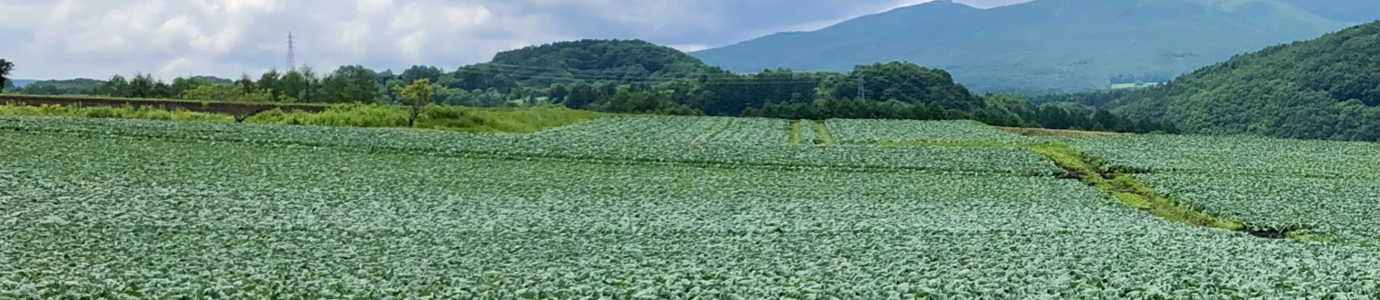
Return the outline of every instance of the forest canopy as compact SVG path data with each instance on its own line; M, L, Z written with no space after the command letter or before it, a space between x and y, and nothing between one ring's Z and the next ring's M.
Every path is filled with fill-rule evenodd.
M1169 123L1186 132L1208 134L1230 134L1247 133L1290 138L1380 141L1380 22L1358 26L1323 36L1314 40L1270 47L1254 53L1239 55L1225 62L1206 67L1174 80L1166 85L1128 92L1107 92L1057 96L1058 100L1103 107L1140 121Z

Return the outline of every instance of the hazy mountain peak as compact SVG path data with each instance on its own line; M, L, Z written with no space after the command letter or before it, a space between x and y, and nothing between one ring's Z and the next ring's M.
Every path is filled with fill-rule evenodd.
M814 32L771 35L726 47L691 53L708 63L741 73L780 68L814 71L840 71L852 69L855 65L894 61L907 61L950 71L961 83L978 90L1085 90L1109 88L1112 78L1135 78L1139 81L1162 81L1238 54L1271 45L1315 37L1354 24L1311 13L1326 4L1316 4L1310 9L1293 3L1301 0L1040 0L983 10L951 1L935 1L856 18ZM1341 0L1338 5L1354 0Z

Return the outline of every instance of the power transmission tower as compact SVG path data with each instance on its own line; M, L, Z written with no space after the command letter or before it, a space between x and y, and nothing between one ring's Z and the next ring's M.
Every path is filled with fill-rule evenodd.
M288 52L287 67L289 71L296 71L295 56L295 43L293 35L290 31L289 33L288 42Z
M866 92L864 75L859 72L857 82L858 87L857 98L859 100L866 100Z

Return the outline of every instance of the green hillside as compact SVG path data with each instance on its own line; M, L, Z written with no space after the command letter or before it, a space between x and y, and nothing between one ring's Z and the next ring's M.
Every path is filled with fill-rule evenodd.
M901 60L950 71L959 82L978 91L1059 91L1104 89L1111 86L1113 80L1162 81L1240 53L1276 44L1310 38L1354 24L1349 18L1330 19L1283 0L1040 0L1032 2L983 10L947 1L937 1L855 19L817 31L777 34L721 48L691 53L709 63L737 72L751 72L782 67L808 71L846 70L857 64ZM1330 7L1321 3L1309 7Z
M658 81L681 78L708 73L724 73L698 59L673 48L658 45L639 40L579 40L532 46L496 54L491 62L464 67L458 71L462 77L507 77L499 80L511 79L530 85L545 86L555 83L608 81L617 82Z
M1296 138L1380 141L1380 63L1380 21L1352 28L1309 41L1272 47L1254 53L1237 56L1226 62L1204 68L1176 80L1165 86L1143 90L1124 97L1113 103L1114 111L1134 118L1167 121L1187 132L1220 134L1249 133Z

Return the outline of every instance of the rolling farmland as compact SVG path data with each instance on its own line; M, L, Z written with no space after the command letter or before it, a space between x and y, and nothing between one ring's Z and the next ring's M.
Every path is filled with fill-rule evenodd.
M1357 170L1313 169L1305 151L1370 152L1369 144L1316 145L1306 141L1272 154L1301 160L1254 159L1217 153L1211 141L1188 137L1126 136L1058 140L1011 135L977 123L829 120L822 127L805 120L796 131L789 120L688 117L607 118L532 134L510 135L403 130L0 116L0 280L0 298L352 298L547 299L1366 299L1380 296L1380 257L1364 242L1371 230L1325 230L1372 225L1343 209L1365 209L1375 187L1312 194L1302 218L1249 206L1254 201L1284 202L1320 185L1340 185L1373 178L1353 173L1380 158L1347 155ZM1077 180L1062 179L1067 170L1021 145L1062 142L1116 166L1148 171L1138 177L1206 212L1262 224L1337 224L1319 229L1331 242L1260 238L1240 232L1183 225L1146 213ZM1211 176L1232 166L1244 176L1287 182L1279 198L1254 197L1252 186L1182 180L1178 176ZM1156 159L1180 150L1217 161ZM818 128L840 144L824 146ZM1253 148L1249 140L1225 149ZM1210 193L1241 195L1237 197L1199 197ZM1351 181L1310 181L1339 176ZM790 141L797 130L803 143Z

